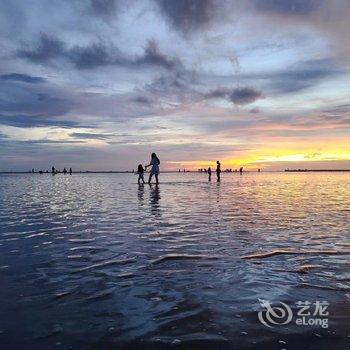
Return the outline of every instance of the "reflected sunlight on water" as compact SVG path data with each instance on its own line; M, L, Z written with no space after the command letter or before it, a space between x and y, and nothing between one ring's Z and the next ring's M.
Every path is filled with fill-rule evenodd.
M313 300L320 297L336 304L345 299L350 292L349 258L350 254L350 208L350 173L286 173L222 174L222 183L208 183L205 174L161 174L161 184L138 186L136 176L128 174L20 175L0 175L0 274L2 285L1 298L8 301L0 310L3 314L0 335L30 340L85 345L89 342L142 340L164 342L175 339L231 341L242 332L254 330L257 340L260 327L255 317L258 298L278 301ZM281 254L245 260L241 256L285 250L294 254Z

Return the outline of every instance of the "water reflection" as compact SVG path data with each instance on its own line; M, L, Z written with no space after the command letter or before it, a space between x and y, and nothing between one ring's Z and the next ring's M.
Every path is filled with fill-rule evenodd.
M221 183L207 182L206 174L162 174L162 184L136 186L131 174L56 176L0 176L0 298L7 301L0 306L0 331L16 333L19 339L37 339L46 336L51 349L57 341L69 349L71 334L76 334L77 341L114 336L114 340L139 338L149 340L156 335L157 339L199 340L224 338L230 341L243 331L254 335L254 328L259 326L254 308L259 298L290 301L292 305L297 300L315 300L315 295L332 302L332 306L350 290L348 266L350 246L349 194L350 174L247 174L243 176L222 173ZM242 255L287 250L338 251L337 255L315 254L297 255L279 254L264 258L241 259ZM19 294L23 296L18 307L20 315L37 315L35 324L12 313ZM333 323L336 329L346 322L340 318ZM252 311L250 320L244 315Z
M143 206L144 204L144 185L145 184L142 183L138 184L138 188L137 195L139 202L140 206Z
M150 189L150 200L151 212L156 215L159 216L160 216L160 207L159 203L160 197L160 189L158 184L151 184L149 185Z

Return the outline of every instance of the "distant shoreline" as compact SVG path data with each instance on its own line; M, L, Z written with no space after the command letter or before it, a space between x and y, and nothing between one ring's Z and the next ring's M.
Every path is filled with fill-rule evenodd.
M327 169L329 170L323 169L318 170L306 169L285 169L284 172L350 172L350 169Z
M261 173L274 173L278 172L282 173L287 172L294 172L292 173L299 172L350 172L350 169L321 169L317 170L309 169L287 169L283 170L269 170L259 172ZM129 171L73 171L73 174L134 174L137 172ZM51 174L53 173L44 171L42 174L37 171L33 173L32 171L0 171L0 174L38 174L42 175L47 174ZM180 174L187 173L192 173L205 174L205 172L199 172L196 170L187 170L185 171L162 171L162 173L176 173ZM243 173L260 173L257 171L250 171L248 170ZM222 173L227 173L236 174L240 172L230 172L222 171ZM55 174L63 174L63 172L59 172Z

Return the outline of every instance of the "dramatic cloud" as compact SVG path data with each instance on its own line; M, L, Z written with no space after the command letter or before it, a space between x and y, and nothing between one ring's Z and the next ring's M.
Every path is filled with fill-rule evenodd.
M150 40L146 48L143 56L137 58L133 61L131 61L131 64L140 65L146 65L162 67L166 69L171 70L177 66L181 67L182 63L179 59L170 58L160 52L156 43L154 40Z
M13 169L21 170L27 167L46 168L47 162L70 163L80 169L132 169L155 151L161 156L163 169L197 168L199 164L207 164L210 157L222 160L223 167L246 166L279 164L286 167L282 160L299 159L311 163L321 159L341 162L350 158L348 137L350 132L350 51L349 28L350 2L346 0L231 0L134 0L125 2L116 0L58 1L12 1L0 1L0 140L0 170Z
M206 27L208 23L212 20L216 8L213 0L175 0L177 1L169 0L157 0L158 3L164 15L169 19L171 23L175 28L185 32L187 31L200 29Z
M17 52L19 57L27 59L32 62L44 64L49 62L53 59L59 57L64 54L65 50L65 46L63 42L55 37L44 34L41 34L38 44L36 44L34 48L30 49L22 49Z
M133 98L132 97L132 101L142 104L146 105L150 105L152 104L152 100L144 96L137 96Z
M316 84L326 78L338 75L342 73L342 70L336 67L334 63L328 60L313 60L304 62L297 67L291 67L289 71L281 72L273 76L271 80L271 85L272 89L282 93L287 93L299 91L310 87Z
M11 74L6 74L0 75L0 80L9 81L15 81L29 83L33 84L40 83L44 82L46 80L40 77L36 77L25 74L13 73L9 73Z
M70 136L76 138L80 139L93 140L106 140L114 136L114 134L95 133L89 133L73 132L75 133L70 133Z
M22 141L19 143L26 144L55 144L53 145L60 144L80 144L84 143L84 141L72 140L52 140L40 139L38 140L30 140Z
M60 116L66 114L76 103L69 94L63 90L49 86L40 84L30 84L31 88L18 82L6 81L0 85L0 113L11 115L11 114L15 115L52 116Z
M263 98L263 94L259 91L253 88L247 87L237 88L231 90L227 88L220 88L213 90L205 95L206 98L224 98L228 100L237 105L244 105L252 103L261 98Z
M257 107L253 107L255 108L252 108L249 112L253 114L257 114L260 113L260 109Z
M300 16L307 15L314 12L320 8L325 2L324 0L253 0L254 5L255 4L256 8L262 11L266 11L284 15L291 15Z
M168 56L160 52L157 44L155 40L149 40L143 54L133 56L122 53L119 49L113 46L108 46L102 42L94 43L84 46L75 46L68 48L64 42L55 37L50 37L45 34L41 34L39 38L39 43L32 49L21 49L18 53L18 57L26 59L35 63L46 64L52 62L56 59L63 59L74 65L77 69L92 69L101 66L106 66L111 65L122 66L131 68L146 67L156 67L163 68L167 70L172 70L183 65L180 60Z
M23 128L44 127L56 127L69 128L76 127L80 124L74 121L60 120L45 117L47 116L19 115L8 115L0 114L0 125L5 125L19 127Z
M265 73L242 74L240 78L250 81L261 81L265 84L267 89L274 93L280 94L295 93L311 87L327 79L339 76L347 71L346 69L337 66L337 65L333 60L327 59L316 59L314 60L303 61L278 71L267 72Z
M112 64L112 59L107 49L103 44L99 43L100 44L93 44L90 46L82 47L76 46L71 49L65 53L67 59L72 63L79 69L89 69L94 68L99 66L103 66Z
M210 99L211 98L228 98L230 94L230 89L221 87L218 88L213 90L206 94L205 93L205 97Z
M103 18L108 18L114 14L116 10L116 0L90 0L91 7L94 14Z
M243 105L251 103L262 97L262 93L252 88L244 87L246 88L238 88L233 90L229 97L232 102L239 105Z

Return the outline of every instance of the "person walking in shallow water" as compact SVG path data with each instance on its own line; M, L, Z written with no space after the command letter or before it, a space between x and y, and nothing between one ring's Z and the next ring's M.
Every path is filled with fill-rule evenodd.
M239 171L241 176L243 173L243 167L240 167Z
M208 173L208 180L210 183L211 179L211 173L212 175L211 167L209 167L207 171Z
M151 182L152 176L155 175L157 185L159 183L158 179L159 171L159 167L160 161L156 154L157 153L152 153L151 158L150 164L146 165L145 168L146 169L148 168L146 167L152 166L149 177L148 183L150 184Z
M221 163L218 161L216 162L217 164L216 172L217 176L217 182L220 182L221 166Z
M138 176L138 183L140 186L141 182L141 180L143 184L145 183L144 178L144 169L141 163L140 165L139 163L137 172Z

